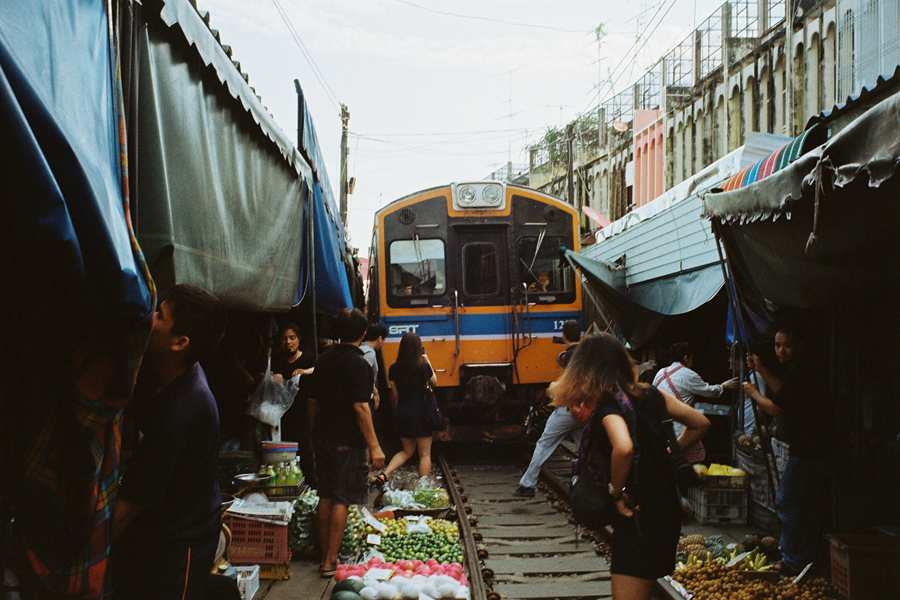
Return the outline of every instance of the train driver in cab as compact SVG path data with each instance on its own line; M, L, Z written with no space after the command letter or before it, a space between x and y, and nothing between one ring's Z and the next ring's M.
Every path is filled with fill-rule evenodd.
M547 292L550 288L550 273L547 271L541 271L536 275L536 280L529 285L528 290L530 292Z

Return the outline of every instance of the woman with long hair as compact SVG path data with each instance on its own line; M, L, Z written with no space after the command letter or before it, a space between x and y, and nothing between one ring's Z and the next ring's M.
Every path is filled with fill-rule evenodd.
M614 600L650 599L656 579L673 572L681 519L674 470L667 454L660 414L657 408L661 398L670 416L687 427L677 441L682 449L692 446L709 429L709 421L699 412L651 386L638 383L635 364L622 344L608 333L588 335L583 339L557 385L557 401L593 424L589 435L595 436L605 458L609 458L610 476L609 492L614 501L611 571L612 596ZM637 461L635 449L639 450Z
M390 367L388 373L391 401L395 411L396 422L402 450L393 456L385 470L372 481L382 488L394 471L404 464L417 452L419 456L418 473L421 478L431 473L431 459L432 429L427 420L425 394L427 385L435 386L437 382L436 375L422 345L420 337L415 332L406 332L401 339L396 362Z

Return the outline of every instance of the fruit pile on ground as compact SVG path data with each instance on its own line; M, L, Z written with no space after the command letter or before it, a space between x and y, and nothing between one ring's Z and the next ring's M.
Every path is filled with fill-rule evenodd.
M671 577L693 595L694 600L766 600L770 599L787 600L838 600L842 598L831 585L821 578L798 584L787 578L774 582L758 579L749 578L738 567L728 567L717 560L688 565L674 573Z
M357 506L352 504L348 509L348 516L346 525L339 549L339 554L343 556L355 556L364 548L366 533L366 526Z
M423 561L432 558L441 563L462 562L463 556L458 534L439 533L435 534L419 534L383 535L378 549L383 555L385 560L391 562L399 560L411 560L415 559Z
M461 563L441 564L432 559L424 562L418 560L390 562L381 562L378 558L373 558L367 563L356 565L339 565L335 577L336 583L332 592L331 600L413 600L421 598L420 594L435 599L449 598L462 599L469 597L468 585Z

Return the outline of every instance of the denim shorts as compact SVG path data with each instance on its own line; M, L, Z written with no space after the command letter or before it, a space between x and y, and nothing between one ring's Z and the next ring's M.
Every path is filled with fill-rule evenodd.
M363 505L368 503L368 477L367 448L342 445L326 440L315 440L315 455L318 487L317 491L320 498L331 499L335 504L348 506L354 504Z

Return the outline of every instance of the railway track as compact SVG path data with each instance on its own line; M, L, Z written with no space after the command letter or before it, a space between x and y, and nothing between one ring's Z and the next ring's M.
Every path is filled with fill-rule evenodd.
M471 600L528 599L526 600L611 598L608 561L595 550L598 540L574 524L565 510L559 510L566 499L566 482L571 472L572 453L560 446L544 466L541 479L545 485L532 499L518 498L511 494L522 472L523 455L492 450L477 455L456 453L448 460L442 454L438 459L460 515L460 525L470 576Z

